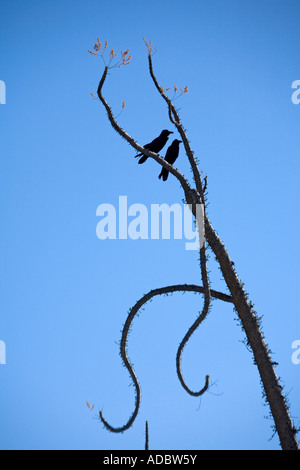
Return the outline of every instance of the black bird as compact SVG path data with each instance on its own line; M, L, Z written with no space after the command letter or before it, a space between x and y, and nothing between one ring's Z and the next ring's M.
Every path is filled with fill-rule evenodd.
M173 165L177 158L178 158L179 150L179 145L182 141L175 139L172 143L168 148L165 157L165 161L166 161L172 165ZM160 174L158 178L162 178L164 182L168 179L169 171L162 167L161 173Z
M161 133L161 134L150 143L144 145L144 149L145 148L156 153L157 153L163 148L167 141L170 134L174 132L170 131L169 131L165 129ZM142 155L143 155L139 160L138 163L141 164L145 162L147 159L149 157L140 153L134 157L138 157Z

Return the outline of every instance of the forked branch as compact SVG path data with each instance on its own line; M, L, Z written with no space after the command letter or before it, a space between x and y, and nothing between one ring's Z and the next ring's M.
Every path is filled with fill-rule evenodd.
M118 124L109 105L104 97L102 93L102 88L107 77L108 67L106 66L100 81L97 92L99 98L105 108L110 122L112 126L117 132L120 136L124 138L135 150L148 156L152 158L160 164L177 178L181 185L185 193L188 194L191 192L191 188L188 182L182 174L177 169L167 162L166 162L164 158L154 152L150 151L139 144Z
M192 189L182 174L175 168L157 154L148 150L141 146L128 134L118 124L109 105L102 94L102 90L108 71L108 65L105 68L98 87L97 93L100 100L106 109L109 120L112 126L135 150L153 158L163 166L179 180L183 189L188 203L194 207L198 204L203 204L205 212L205 205L204 194L200 174L186 135L178 114L171 101L164 93L158 83L153 71L151 52L148 56L150 73L156 87L168 105L169 115L171 122L175 125L183 140L186 152L192 168L197 189ZM179 346L176 358L177 373L180 381L185 390L193 396L197 396L203 393L208 388L209 382L209 376L206 376L205 386L199 392L193 392L187 385L184 380L181 370L181 358L183 350L191 336L207 315L209 311L211 295L206 264L206 248L204 242L200 248L200 261L204 298L204 305L201 314L187 332ZM125 365L128 369L136 389L136 398L135 409L133 414L126 425L121 428L112 428L104 419L101 412L100 417L107 428L112 431L121 432L130 427L137 414L140 402L140 393L138 383L134 372L129 363L123 348L121 355ZM127 320L131 324L130 315ZM125 326L123 331L127 332Z
M186 154L188 158L193 174L196 186L196 190L193 190L194 194L194 200L191 209L197 221L195 206L195 202L203 204L204 216L205 214L205 199L204 195L207 182L205 178L205 190L203 187L199 170L192 150L184 128L176 109L173 104L170 98L165 94L162 86L160 86L153 70L152 57L152 50L151 43L149 43L144 39L146 45L148 49L148 59L150 75L157 90L168 105L169 119L176 127L184 144ZM183 350L191 336L201 323L206 317L209 311L211 295L208 277L206 251L205 242L200 247L200 262L201 274L204 291L204 304L201 314L188 331L179 346L176 358L177 373L180 381L185 390L192 396L198 396L204 393L207 389L209 385L209 377L207 374L204 387L199 392L193 392L187 385L184 380L181 370L181 357ZM187 195L187 202L190 203L190 195ZM203 221L205 225L205 216ZM195 211L194 214L193 207Z
M175 125L180 135L184 145L187 157L188 157L192 170L197 190L201 196L203 204L204 203L204 199L203 195L202 184L199 170L195 159L194 154L191 148L185 131L181 123L181 121L176 109L173 104L170 98L164 93L163 88L159 84L153 70L152 57L151 53L148 48L148 59L149 69L150 75L153 81L156 88L162 97L166 102L168 106L169 118L171 122Z

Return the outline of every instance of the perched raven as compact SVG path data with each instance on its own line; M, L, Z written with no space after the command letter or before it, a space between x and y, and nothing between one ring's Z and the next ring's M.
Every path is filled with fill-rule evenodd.
M178 158L179 150L179 145L182 141L175 139L172 143L168 148L165 157L165 161L166 161L172 165L173 165L177 158ZM162 167L161 174L160 172L159 178L163 177L162 178L164 182L168 179L169 171Z
M157 153L163 148L167 141L169 136L169 134L173 133L172 131L164 130L163 130L160 135L156 138L150 143L144 145L144 149L145 148L156 153ZM141 153L137 155L134 157L138 157L142 155L144 155L139 159L138 163L141 164L143 163L149 158Z

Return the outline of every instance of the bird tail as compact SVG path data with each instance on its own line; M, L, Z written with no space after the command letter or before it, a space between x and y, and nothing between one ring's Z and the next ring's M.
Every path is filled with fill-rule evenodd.
M162 168L161 172L158 177L160 180L162 177L163 181L166 181L168 179L169 171L168 171L164 168Z
M138 163L141 164L145 162L147 160L148 156L143 155L139 160Z

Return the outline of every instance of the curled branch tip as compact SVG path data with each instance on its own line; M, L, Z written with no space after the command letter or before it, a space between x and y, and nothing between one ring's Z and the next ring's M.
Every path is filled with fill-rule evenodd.
M132 366L127 356L127 340L129 331L134 318L143 305L157 295L161 295L176 292L195 292L205 294L205 289L201 286L189 284L178 284L180 285L175 285L158 288L150 291L137 301L135 305L131 308L123 328L120 349L121 358L130 375L135 388L135 407L133 412L127 423L120 427L113 427L104 418L101 410L99 414L101 421L108 430L115 433L121 433L130 428L137 416L140 407L141 395L140 386ZM231 296L211 289L211 296L226 302L232 302ZM183 379L181 381L185 389L192 395L197 396L205 392L209 384L207 375L205 385L201 391L196 393L190 392ZM190 329L186 336L189 334L188 339L193 332L189 333L191 329ZM181 351L178 357L180 362ZM184 346L182 341L182 350ZM181 371L179 376L182 377Z

